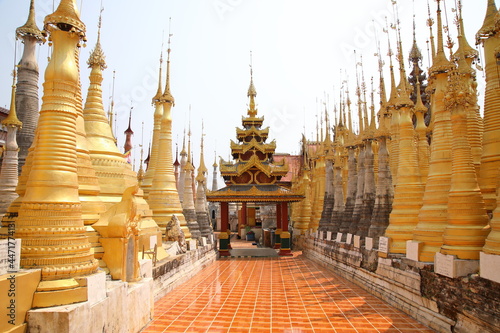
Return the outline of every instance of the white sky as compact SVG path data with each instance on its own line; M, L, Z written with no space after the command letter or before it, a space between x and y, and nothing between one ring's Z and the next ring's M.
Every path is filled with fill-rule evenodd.
M118 143L122 149L131 103L136 165L140 160L141 126L144 121L144 145L146 150L150 140L154 109L150 100L156 93L160 51L164 39L163 52L167 47L169 17L172 17L171 89L176 101L173 111L173 139L181 147L184 128L188 126L190 104L193 148L196 168L198 165L202 118L205 124L205 161L209 169L210 184L214 150L227 161L230 152L229 143L231 139L235 140L235 127L241 126L241 117L246 114L249 75L250 49L253 54L253 68L259 116L265 115L264 126L270 126L270 139L277 139L277 152L298 153L301 134L305 131L309 139L316 138L316 115L327 93L329 97L328 111L332 112L334 103L338 103L341 70L349 76L351 99L355 100L355 62L352 50L363 56L364 71L368 86L371 75L378 82L377 58L373 55L377 51L373 31L377 32L383 55L387 54L387 35L382 32L386 16L393 22L393 12L390 0L333 1L329 0L167 0L103 0L103 23L101 39L108 67L104 72L103 95L106 111L110 100L113 70L116 70L115 109L117 113ZM6 107L10 105L11 74L16 46L18 59L22 53L22 43L14 41L15 29L26 22L30 0L0 0L0 106ZM416 14L417 40L424 57L424 69L428 66L426 41L429 33L427 26L427 0L399 0L398 5L401 24L405 63L412 43L412 14ZM85 97L90 72L85 63L95 44L100 4L100 0L77 0L82 20L87 26L87 47L81 50L81 78ZM474 35L483 23L487 0L463 0L463 12L467 40L474 46ZM37 24L41 29L44 17L53 11L53 0L36 0ZM42 79L49 50L47 43L39 48L38 58ZM456 36L451 10L456 0L446 0L451 35ZM435 18L436 5L434 0L430 0L431 14ZM388 61L386 56L385 77L389 88ZM395 46L395 34L391 31L391 43ZM479 72L478 79L482 87L483 76Z

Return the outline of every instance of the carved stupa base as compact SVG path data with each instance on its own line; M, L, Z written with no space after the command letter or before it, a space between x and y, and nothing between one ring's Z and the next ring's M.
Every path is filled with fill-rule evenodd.
M33 298L33 308L42 308L65 305L82 302L91 301L96 302L106 297L105 291L106 287L105 276L103 272L98 272L88 276L51 281L41 281L38 285Z

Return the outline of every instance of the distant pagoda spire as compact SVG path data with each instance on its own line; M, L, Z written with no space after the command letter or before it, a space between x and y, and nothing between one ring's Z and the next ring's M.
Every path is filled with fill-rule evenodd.
M35 1L31 0L30 5L28 19L24 25L16 29L16 37L22 40L24 47L23 54L18 66L18 77L16 91L16 107L19 119L24 124L17 132L17 143L19 147L18 158L19 156L18 171L20 173L21 169L26 162L28 152L34 140L39 114L38 82L39 76L39 69L36 54L36 45L45 42L45 38L36 24L35 5Z
M158 152L162 121L162 117L164 109L162 98L163 94L162 85L162 70L163 56L161 53L160 57L158 87L156 95L153 97L152 102L155 107L153 128L152 145L150 152L148 166L146 173L145 173L143 182L141 187L144 192L145 198L148 198L153 179L155 174L158 161L158 157L159 151Z
M205 165L204 156L204 126L202 121L202 128L200 148L200 160L198 169L198 173L196 179L197 183L196 198L195 208L196 214L196 219L199 225L201 237L206 237L209 241L213 238L208 236L214 233L210 224L210 220L209 215L207 210L206 189L206 175L208 171Z
M165 233L167 224L173 219L174 214L178 219L186 240L191 239L191 234L189 230L185 219L177 190L173 164L172 141L172 120L171 109L175 105L174 98L170 90L170 58L171 50L170 43L172 35L169 30L167 57L167 63L165 89L160 101L163 107L163 112L161 118L161 127L158 145L158 154L154 176L148 198L148 202L152 210L154 219L161 228L163 233Z
M429 26L429 41L431 45L431 60L433 59L436 53L434 39L433 31L432 30L432 26L434 25L434 21L431 16L431 12L429 2L429 0L427 0L428 15L427 24L428 28Z
M22 122L18 119L16 109L16 71L14 68L13 73L13 78L10 109L8 116L0 123L7 128L7 136L3 153L2 166L0 172L0 217L6 213L9 206L18 196L16 189L18 182L18 147L16 139L16 133L22 126Z
M132 136L134 133L131 127L131 119L133 107L133 105L130 109L129 116L128 127L124 132L125 136L126 135L125 139L124 148L124 154L127 159L128 163L131 163L131 151L133 146L132 143Z
M201 239L201 234L200 227L197 220L193 196L192 180L192 176L194 169L192 162L191 149L191 127L189 123L188 136L188 142L187 161L183 169L185 175L184 184L183 200L182 205L184 215L192 238L197 239Z
M213 166L213 172L212 187L212 191L214 191L218 190L217 177L218 177L217 166L218 168L217 159L217 154L215 150L214 152L214 162L212 166Z

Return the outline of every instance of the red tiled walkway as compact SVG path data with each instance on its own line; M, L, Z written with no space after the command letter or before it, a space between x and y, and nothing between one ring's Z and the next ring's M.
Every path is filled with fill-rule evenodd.
M294 253L294 257L278 258L220 259L187 282L156 302L154 321L141 332L208 332L212 333L233 332L261 333L268 332L300 333L315 332L434 332L421 324L358 287L316 264L299 253Z

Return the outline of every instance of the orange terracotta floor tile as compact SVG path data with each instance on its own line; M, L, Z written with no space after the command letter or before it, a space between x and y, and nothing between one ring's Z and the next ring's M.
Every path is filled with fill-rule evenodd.
M217 261L155 303L155 317L148 327L144 328L143 333L164 332L253 333L269 333L276 332L285 333L356 332L407 332L411 331L429 333L433 331L356 286L306 258L299 252L294 252L292 257L262 258L225 258ZM242 248L249 245L232 241L233 248Z

